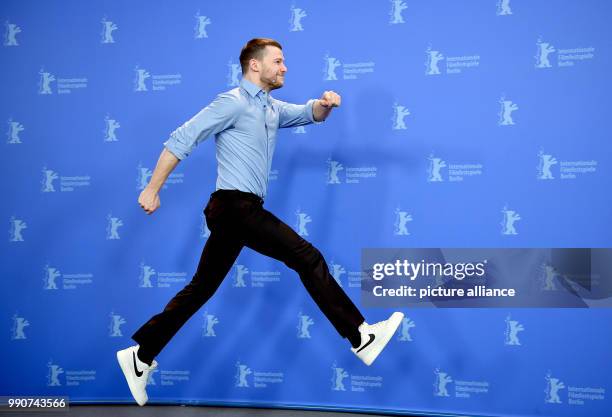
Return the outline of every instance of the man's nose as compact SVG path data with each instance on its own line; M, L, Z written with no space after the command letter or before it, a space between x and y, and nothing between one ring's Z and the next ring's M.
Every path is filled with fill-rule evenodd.
M288 69L285 64L282 64L281 71L282 72L284 73L288 71Z

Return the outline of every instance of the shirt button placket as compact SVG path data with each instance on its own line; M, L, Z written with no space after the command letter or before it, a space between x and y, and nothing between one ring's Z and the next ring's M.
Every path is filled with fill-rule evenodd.
M268 181L268 175L270 168L269 144L269 138L267 118L267 96L265 91L261 91L260 100L263 106L263 114L266 137L264 138L265 142L266 156L266 165L267 169L266 176L266 188Z

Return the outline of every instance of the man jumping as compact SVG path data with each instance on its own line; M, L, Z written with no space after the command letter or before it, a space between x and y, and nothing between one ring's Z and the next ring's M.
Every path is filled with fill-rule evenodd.
M304 105L291 104L272 98L269 92L283 86L286 68L281 45L272 39L257 38L251 40L243 47L240 56L243 77L239 87L218 95L215 100L171 134L160 156L150 181L138 198L138 202L147 214L151 214L160 207L159 191L179 161L185 159L198 144L210 136L215 135L217 170L216 191L212 194L204 212L211 233L205 245L196 271L190 283L174 296L161 313L153 316L132 337L138 344L117 352L117 358L134 399L141 406L147 402L146 386L149 373L158 366L155 358L183 325L215 292L245 246L282 262L297 272L310 295L341 336L349 340L352 351L369 366L382 351L403 319L403 313L395 312L387 320L371 325L367 324L360 312L331 275L320 252L274 215L263 208L278 129L294 127L324 121L341 102L340 96L332 91L325 91L319 100L310 100Z

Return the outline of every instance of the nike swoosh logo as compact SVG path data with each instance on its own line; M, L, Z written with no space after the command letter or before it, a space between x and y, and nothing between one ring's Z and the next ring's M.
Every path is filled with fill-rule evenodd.
M369 341L360 348L357 352L358 353L364 349L368 346L374 341L375 337L375 335L373 334L369 334Z
M133 359L134 369L137 377L141 377L143 375L143 371L139 371L137 367L136 360L136 355L134 351L133 353Z

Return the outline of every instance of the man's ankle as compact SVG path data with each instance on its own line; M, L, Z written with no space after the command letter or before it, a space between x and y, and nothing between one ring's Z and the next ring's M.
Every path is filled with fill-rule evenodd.
M354 329L356 330L348 335L347 334L347 338L351 344L353 348L358 348L361 344L361 334L358 329Z
M147 354L140 346L137 352L138 359L143 362L150 366L151 366L153 361L153 357Z

